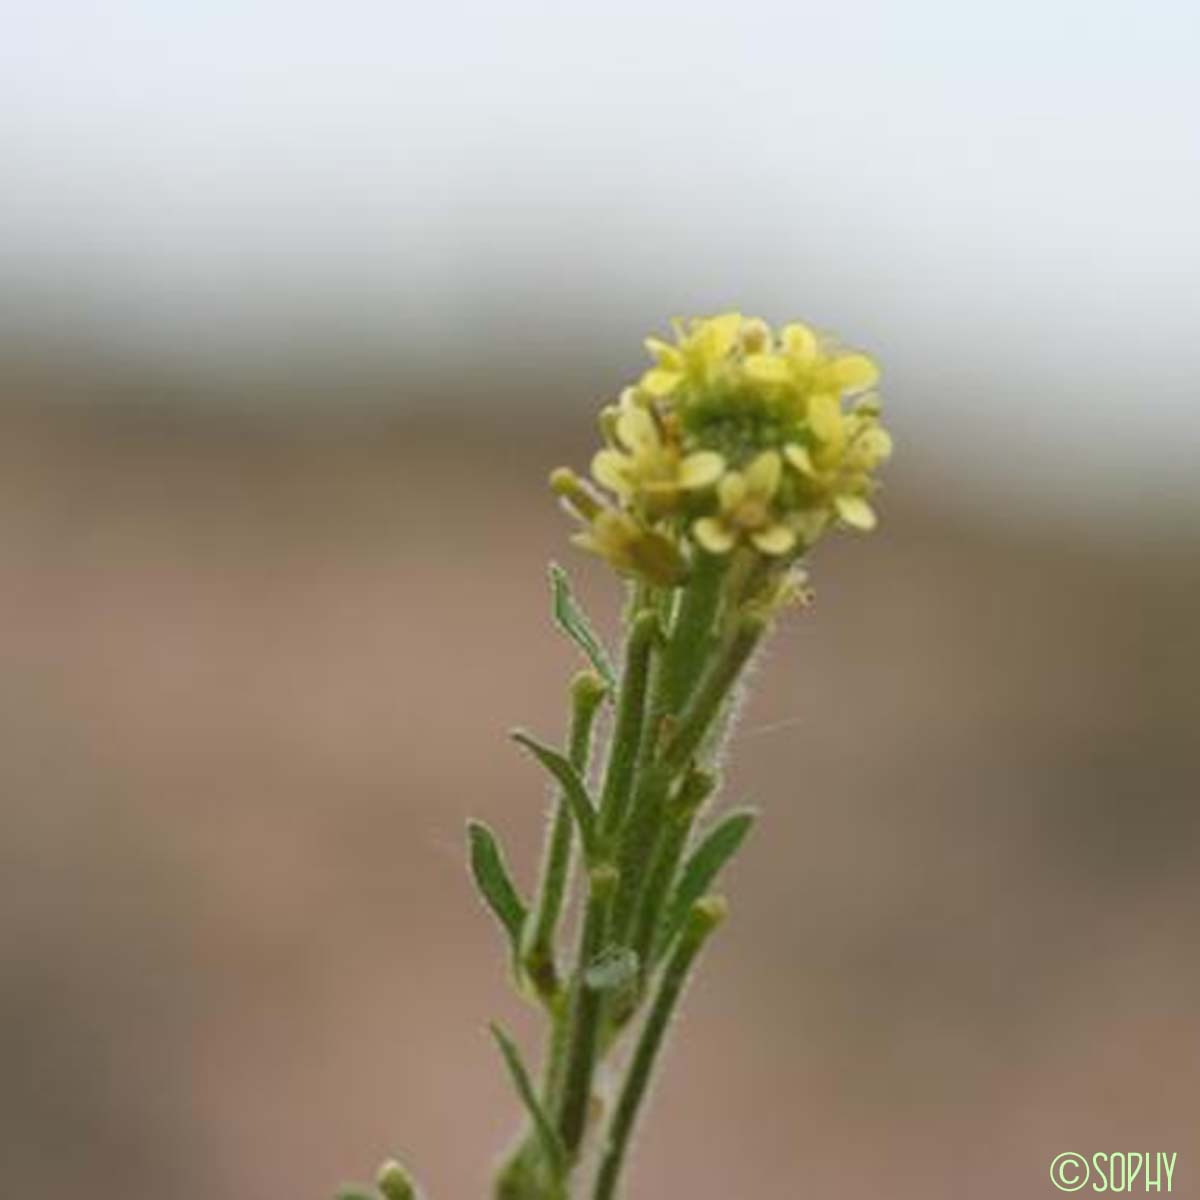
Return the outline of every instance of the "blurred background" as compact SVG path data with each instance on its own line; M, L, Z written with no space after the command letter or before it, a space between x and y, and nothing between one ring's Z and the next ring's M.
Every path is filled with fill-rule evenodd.
M518 1120L484 1023L501 1017L533 1053L536 1019L507 993L502 948L463 873L463 820L473 813L501 830L524 882L534 871L544 781L504 741L514 723L557 737L574 656L548 626L545 560L562 557L601 625L615 628L617 586L564 545L569 527L543 487L550 466L588 462L596 407L641 369L640 337L672 316L733 308L830 327L880 358L897 447L877 536L831 539L813 563L818 603L778 632L740 729L725 801L753 800L764 820L727 880L735 908L687 1002L630 1174L630 1198L1052 1196L1047 1163L1060 1151L1178 1151L1177 1192L1194 1187L1200 1018L1198 697L1200 184L1195 7L1107 3L690 5L143 3L50 3L11 9L0 51L0 649L0 1161L12 1196L319 1198L395 1151L412 1160L434 1197L484 1196L490 1162Z

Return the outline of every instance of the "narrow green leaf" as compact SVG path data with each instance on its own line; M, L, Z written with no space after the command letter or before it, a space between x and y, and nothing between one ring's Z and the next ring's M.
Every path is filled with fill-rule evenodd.
M512 882L497 841L491 830L482 822L471 820L468 824L471 867L475 881L483 898L507 933L511 943L514 959L519 953L520 941L527 910Z
M563 1143L537 1098L535 1091L518 1049L512 1040L498 1024L494 1022L489 1026L506 1062L515 1087L529 1114L544 1152L557 1180L564 1180L566 1172L566 1155Z
M700 899L726 863L740 847L756 818L755 811L745 809L731 812L709 830L692 851L684 865L678 882L666 908L654 959L660 958L685 922L694 902Z
M602 950L587 967L584 974L584 981L589 988L595 991L607 991L622 987L636 979L639 968L639 959L637 953L630 947L611 945Z
M334 1200L377 1200L376 1196L373 1190L354 1186L339 1189L335 1196Z
M583 651L612 694L616 686L615 673L608 654L584 612L575 599L566 573L560 566L552 563L549 569L552 592L552 615L556 624Z
M511 735L515 741L530 751L558 782L570 807L578 829L586 861L591 865L596 859L596 815L594 805L578 772L564 755L543 745L526 733L518 730Z

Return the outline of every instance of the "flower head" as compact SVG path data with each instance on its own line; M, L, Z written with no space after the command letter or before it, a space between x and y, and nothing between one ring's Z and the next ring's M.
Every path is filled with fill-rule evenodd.
M827 528L837 523L860 529L872 529L876 520L870 501L877 471L893 449L874 394L879 372L872 360L799 322L775 331L761 319L730 311L713 317L674 321L674 340L650 338L645 342L653 364L601 417L607 444L592 459L592 478L612 499L605 502L573 477L572 492L559 489L587 528L574 539L622 570L662 587L683 579L698 550L715 556L750 555L769 574L783 572L804 555Z

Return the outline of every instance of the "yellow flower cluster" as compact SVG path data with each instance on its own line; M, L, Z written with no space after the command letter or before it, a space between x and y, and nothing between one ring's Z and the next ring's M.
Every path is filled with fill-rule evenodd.
M606 446L593 457L591 476L612 498L603 500L569 470L555 471L553 486L587 526L574 540L623 571L667 587L681 582L696 551L728 556L740 547L767 564L788 565L803 555L832 523L869 531L877 522L870 502L876 469L890 456L893 442L880 422L876 365L865 355L847 351L803 324L788 324L776 333L761 319L729 313L675 323L675 340L646 339L653 365L600 416Z

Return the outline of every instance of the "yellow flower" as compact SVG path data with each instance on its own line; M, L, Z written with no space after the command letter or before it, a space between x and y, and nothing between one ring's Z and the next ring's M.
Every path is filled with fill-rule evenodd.
M784 406L797 418L807 420L820 438L827 439L836 435L836 420L843 396L859 394L878 382L878 369L872 360L863 354L842 352L820 338L808 327L797 323L785 326L781 332L778 351L747 354L742 365L743 376L752 384L784 399Z
M763 554L773 557L785 555L795 547L797 539L795 531L775 515L773 503L781 481L782 462L777 451L769 450L758 455L743 472L729 471L721 478L717 489L720 508L718 514L700 519L693 525L694 538L703 548L714 554L726 554L745 539Z
M687 325L676 321L676 343L672 344L653 337L646 339L646 348L656 360L656 365L644 374L639 385L641 391L653 399L665 399L674 394L686 381L702 386L709 383L737 346L742 332L743 319L740 313L732 312L709 318L695 319Z
M868 356L853 352L843 352L827 339L822 339L814 330L800 323L791 323L781 330L780 343L784 357L795 375L805 375L810 386L815 391L828 391L838 395L858 393L878 383L878 368Z
M628 513L603 507L591 519L587 529L572 536L574 544L603 558L619 571L640 576L659 586L675 586L682 582L686 574L686 565L674 541L663 534L645 528Z
M702 489L717 482L726 466L723 457L714 451L703 450L684 455L675 440L666 438L657 417L647 408L626 398L617 413L613 428L614 439L619 447L600 450L592 461L592 476L626 502L643 499L651 511L657 514L668 511L676 505L683 492Z
M825 413L819 432L816 424L809 422L816 441L812 449L797 443L788 444L784 449L785 458L800 474L810 492L825 503L846 525L865 531L875 528L877 519L868 499L872 486L872 473L892 454L892 438L879 423L876 408L868 402L849 414L843 414L839 407Z

